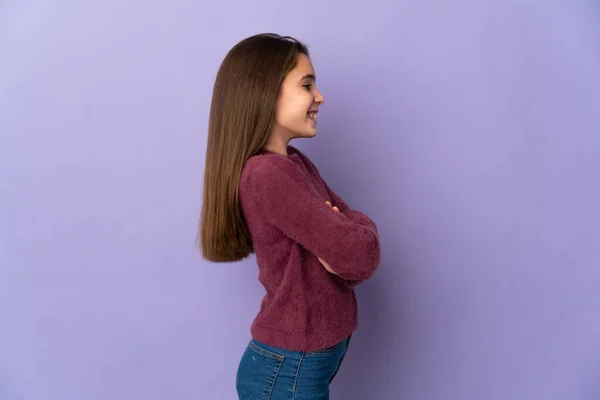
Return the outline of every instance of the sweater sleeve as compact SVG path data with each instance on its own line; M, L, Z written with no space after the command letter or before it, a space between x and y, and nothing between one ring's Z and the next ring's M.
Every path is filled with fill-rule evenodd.
M327 191L332 202L332 206L337 206L341 213L354 221L370 228L377 234L377 228L373 221L369 217L362 213L352 209L340 196L331 189L327 183L321 176L318 170L309 158L300 151L294 148L294 149L299 155L312 172L322 183Z
M327 190L332 201L332 205L339 208L341 213L351 219L357 223L361 224L371 229L377 234L377 228L375 224L368 216L361 212L352 209L330 188L325 181L321 179Z
M338 207L344 216L348 217L353 221L366 227L372 230L376 236L378 234L378 230L374 222L366 215L358 211L352 209L329 187L325 181L321 178L321 180L325 186L332 201L332 204ZM360 279L343 279L345 285L351 288L354 288L370 277L364 277ZM332 270L336 271L334 266Z
M294 162L279 156L260 156L249 161L239 188L252 193L252 204L265 220L280 230L287 236L307 249L311 253L324 260L336 271L340 278L351 281L363 281L372 275L380 263L380 246L377 230L353 219L357 214L352 210L339 213L333 211L311 185L307 177Z

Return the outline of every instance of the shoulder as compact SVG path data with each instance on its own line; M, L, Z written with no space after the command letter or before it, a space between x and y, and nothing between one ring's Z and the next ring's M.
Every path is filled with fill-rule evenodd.
M305 154L296 148L292 146L288 146L290 150L288 152L292 151L293 152L299 157L302 162L311 173L312 174L318 176L320 179L320 174L317 167L315 165L306 154Z
M288 148L288 154L292 154L300 158L303 162L308 164L313 165L313 164L306 154L305 154L294 146L289 145Z
M287 157L275 154L261 154L250 157L243 166L241 177L241 185L257 182L261 182L265 183L271 181L276 181L280 179L284 176L295 176L299 173L297 165Z

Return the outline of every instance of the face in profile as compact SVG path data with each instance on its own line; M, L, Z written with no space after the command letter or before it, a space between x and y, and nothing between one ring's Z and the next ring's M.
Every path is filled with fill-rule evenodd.
M282 83L276 108L275 115L275 122L272 134L288 141L295 138L310 138L315 136L317 132L316 126L317 122L318 107L324 102L324 98L317 88L316 83L316 74L309 58L303 54L299 54L297 60L297 65L287 75Z

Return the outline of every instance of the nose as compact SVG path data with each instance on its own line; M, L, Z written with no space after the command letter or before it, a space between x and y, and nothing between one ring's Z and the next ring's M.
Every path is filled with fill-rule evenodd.
M324 97L318 89L314 99L315 103L320 105L324 103L325 101Z

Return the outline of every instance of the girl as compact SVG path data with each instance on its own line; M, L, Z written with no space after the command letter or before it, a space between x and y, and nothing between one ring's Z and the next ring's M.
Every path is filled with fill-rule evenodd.
M251 328L252 338L239 363L236 384L240 400L329 399L329 387L346 352L351 334L357 328L357 308L354 287L372 276L381 261L377 227L367 216L352 209L330 189L310 160L301 152L288 144L293 138L311 138L316 135L317 113L324 100L316 85L316 76L306 46L295 39L274 34L259 34L241 41L230 50L218 71L211 104L200 231L201 249L205 259L216 262L231 262L241 260L254 252L259 270L259 280L267 291Z

